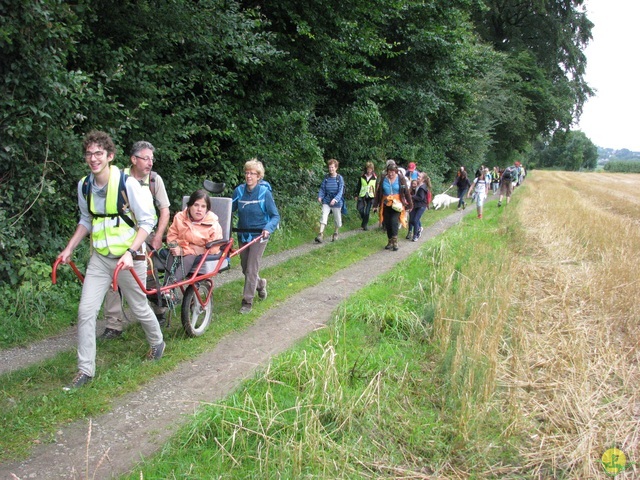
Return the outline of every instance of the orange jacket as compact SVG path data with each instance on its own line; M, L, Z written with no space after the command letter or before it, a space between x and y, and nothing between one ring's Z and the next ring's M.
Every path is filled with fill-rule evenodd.
M167 243L176 242L183 250L183 255L198 255L203 254L206 250L205 245L209 242L223 238L222 229L218 221L218 217L212 211L208 211L202 222L198 223L193 223L188 213L188 208L176 214L170 227L167 236ZM214 254L219 251L219 247L216 247L208 253Z

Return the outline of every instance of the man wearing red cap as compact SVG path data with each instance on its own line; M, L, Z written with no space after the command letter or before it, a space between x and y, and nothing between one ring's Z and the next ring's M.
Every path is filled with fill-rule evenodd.
M419 172L417 170L416 165L414 162L410 162L407 168L407 177L409 181L418 179Z

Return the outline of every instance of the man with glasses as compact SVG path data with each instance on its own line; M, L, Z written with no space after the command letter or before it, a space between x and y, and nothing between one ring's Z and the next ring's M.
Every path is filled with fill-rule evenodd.
M141 279L145 282L147 269L143 254L145 238L152 232L156 219L151 204L150 193L144 190L135 178L129 176L125 182L120 170L111 164L115 155L115 146L108 133L93 131L86 135L83 144L85 161L90 169L90 175L79 181L77 192L80 217L76 230L58 258L62 263L69 263L74 250L87 235L91 236L92 252L87 266L78 309L78 372L65 390L77 389L90 382L95 375L96 363L96 319L102 302L111 285L113 274L118 265L125 270L118 278L123 293L134 315L141 325L151 348L147 355L148 360L158 360L163 356L165 345L159 324L144 294L128 270L133 268Z
M149 191L153 200L151 208L155 208L158 214L158 219L155 233L151 233L146 240L147 245L155 251L162 247L163 236L168 226L170 215L170 203L163 180L156 172L152 171L155 148L149 141L138 141L131 147L130 167L124 169L124 173L129 175L138 180L143 189ZM121 337L124 327L122 304L120 293L110 289L105 298L104 312L105 312L106 327L99 339L104 340L109 340ZM161 326L165 323L166 307L152 303L151 305Z

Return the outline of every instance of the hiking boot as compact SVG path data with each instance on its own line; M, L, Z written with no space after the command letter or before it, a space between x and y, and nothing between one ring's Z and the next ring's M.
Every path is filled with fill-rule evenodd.
M393 244L392 239L389 239L388 242L388 244L384 247L386 251L387 250L391 250L393 246Z
M78 372L73 379L67 386L63 387L63 391L70 391L79 388L92 381L93 377L90 376L82 372Z
M397 235L396 237L392 237L392 250L394 251L398 251L398 242Z
M323 241L323 233L319 233L315 238L315 242L318 243L322 243Z
M110 340L120 338L122 335L122 331L120 331L110 328L107 327L103 333L97 338L100 340Z
M146 356L147 360L158 360L162 358L165 348L166 345L164 341L163 342L157 345L151 347L149 351Z
M408 240L410 240L412 237L411 232L408 232L405 238Z
M241 314L247 314L251 312L252 310L252 305L250 304L243 303L239 312Z
M267 280L265 279L261 279L262 286L261 287L257 289L258 296L260 300L265 300L267 297Z

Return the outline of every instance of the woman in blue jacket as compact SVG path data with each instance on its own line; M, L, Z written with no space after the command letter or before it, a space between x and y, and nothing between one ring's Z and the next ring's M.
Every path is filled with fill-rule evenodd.
M232 211L238 213L238 221L237 226L239 247L242 247L257 237L262 237L261 241L255 243L240 253L242 270L245 278L242 303L240 313L244 314L251 312L254 297L257 291L259 299L263 300L267 298L267 280L259 276L260 262L270 236L277 227L280 219L279 213L272 196L270 183L263 180L265 171L262 163L256 159L251 159L245 163L245 183L237 187L234 191L232 202Z

